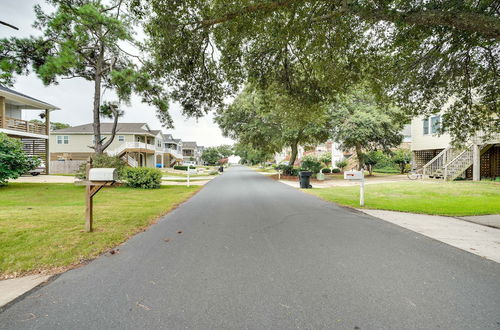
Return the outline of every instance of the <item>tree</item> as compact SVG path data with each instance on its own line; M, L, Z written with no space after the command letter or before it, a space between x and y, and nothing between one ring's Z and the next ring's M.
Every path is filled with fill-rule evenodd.
M465 140L479 129L489 132L500 131L498 96L500 92L498 81L498 68L500 64L500 25L498 1L416 0L352 1L334 0L258 0L250 2L237 0L213 0L171 1L151 0L149 8L153 14L149 16L146 29L150 39L148 44L158 71L171 73L170 83L186 112L198 115L204 110L223 103L224 96L237 93L242 85L250 81L265 86L278 82L286 91L292 91L297 84L309 84L308 93L325 100L346 92L361 80L368 80L373 91L390 98L409 115L427 114L444 109L443 126L458 140ZM300 63L300 72L295 66Z
M335 163L335 164L342 172L344 169L348 164L349 163L345 160L340 160Z
M399 166L400 172L402 174L404 174L406 170L408 164L410 164L412 159L412 154L410 150L406 149L398 149L393 152L392 157L391 157L393 162Z
M70 125L65 123L55 122L50 122L51 130L56 130L70 127ZM38 119L33 119L28 122L33 123L39 124L42 125L46 124L44 122Z
M322 154L321 154L319 158L319 161L323 162L327 167L331 162L332 157L331 159L331 154L330 152L326 152Z
M237 143L234 148L234 154L241 157L240 163L245 164L253 165L265 163L267 161L273 158L273 153L255 149L250 145L246 145L241 143Z
M366 161L365 152L381 149L387 151L401 143L403 138L401 131L405 123L406 119L399 108L389 105L379 104L373 95L368 92L365 88L359 86L350 93L339 97L333 104L332 119L334 123L333 137L340 145L345 150L355 149L360 171L364 166Z
M302 158L301 163L301 168L305 169L314 173L318 173L320 172L322 168L322 164L318 157L311 155L307 155Z
M40 165L40 160L37 158L33 158L26 155L23 150L23 144L19 139L9 138L5 133L0 133L0 185L6 185L8 179L15 179L27 172L34 169Z
M221 158L226 158L232 155L233 155L233 147L230 145L221 145L217 147L217 150Z
M285 147L290 147L292 151L289 164L294 165L298 152L298 146L313 143L321 143L327 140L331 132L331 122L327 107L322 105L308 103L302 99L289 95L272 86L264 90L250 85L227 107L218 111L215 120L221 128L224 135L232 138L245 145L250 145L253 149L260 150L264 155L280 151Z
M150 73L148 64L144 60L144 56L134 55L123 49L128 43L137 51L143 48L135 38L133 28L137 17L128 12L126 4L131 1L115 0L106 1L98 0L93 1L71 0L46 0L56 8L53 13L45 13L39 5L35 6L36 19L33 25L43 33L42 37L0 39L0 83L13 84L13 73L27 74L31 69L35 71L45 85L56 84L58 78L64 79L81 78L93 82L94 86L93 99L93 117L94 149L99 155L111 144L115 136L118 119L121 113L118 109L121 103L129 103L132 93L140 94L143 102L156 107L158 117L165 125L171 125L171 119L168 113L168 99L161 79L154 79ZM100 116L110 116L114 119L110 138L106 140L101 137ZM116 98L112 101L103 101L102 96L105 90L111 90Z
M203 161L210 165L214 165L217 164L217 161L222 158L220 153L218 149L218 147L209 147L205 148L201 157Z
M381 151L374 150L365 154L364 157L365 165L367 165L367 168L369 172L369 175L372 176L375 165L381 161L384 157L384 155Z

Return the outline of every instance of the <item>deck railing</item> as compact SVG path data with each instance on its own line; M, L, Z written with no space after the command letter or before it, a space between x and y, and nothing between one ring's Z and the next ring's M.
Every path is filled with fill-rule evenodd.
M44 124L33 123L25 120L15 118L5 117L5 124L3 128L16 131L31 133L36 134L47 135L46 125ZM3 123L3 119L0 115L0 124Z

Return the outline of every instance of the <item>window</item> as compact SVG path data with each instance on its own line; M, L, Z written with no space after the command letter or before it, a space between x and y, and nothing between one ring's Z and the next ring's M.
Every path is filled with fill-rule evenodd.
M423 119L423 133L424 135L428 135L429 133L429 119L427 118L425 119Z
M57 136L57 144L69 144L69 136Z
M120 135L119 137L118 135L118 141L122 142L125 141L125 137Z
M435 116L431 117L431 133L433 134L438 133L438 132L440 128L440 115Z

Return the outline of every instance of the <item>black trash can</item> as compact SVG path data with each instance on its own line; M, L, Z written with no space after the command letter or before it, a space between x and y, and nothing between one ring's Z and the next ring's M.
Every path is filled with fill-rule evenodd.
M219 172L221 172L221 174L224 170L223 166L220 166L219 168Z
M305 188L303 189L311 188L313 187L310 184L310 177L312 176L312 172L308 171L300 171L299 174L300 188Z

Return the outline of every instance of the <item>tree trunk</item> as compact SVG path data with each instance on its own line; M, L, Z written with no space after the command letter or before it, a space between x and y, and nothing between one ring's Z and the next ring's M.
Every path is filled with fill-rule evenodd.
M101 90L101 83L102 77L101 77L103 62L104 50L101 44L99 56L97 60L95 69L94 88L93 116L93 121L94 143L94 150L96 154L102 154L104 150L102 146L100 127L100 112Z
M293 166L296 160L298 152L298 143L295 143L291 145L291 154L289 164L291 166Z
M364 167L364 155L362 151L361 146L357 145L356 145L355 149L357 158L358 160L358 170L362 170Z

